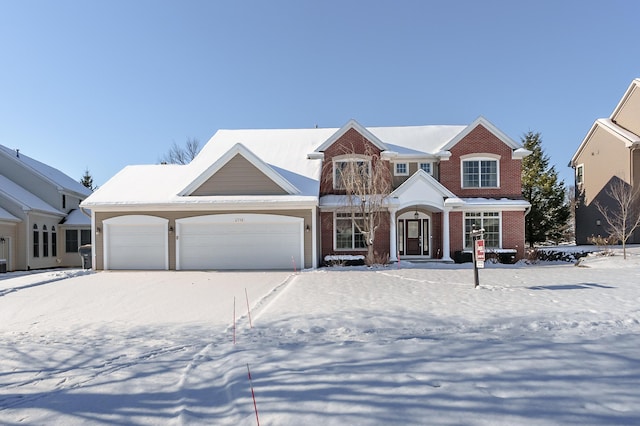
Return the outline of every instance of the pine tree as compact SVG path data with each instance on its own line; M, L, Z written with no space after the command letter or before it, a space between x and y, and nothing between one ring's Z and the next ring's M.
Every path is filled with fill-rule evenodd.
M530 131L523 136L522 141L525 149L532 151L530 155L524 158L522 164L522 195L531 205L531 210L525 219L525 230L526 238L531 248L537 243L552 240L556 241L562 237L563 232L570 217L570 208L566 198L566 189L563 181L559 181L555 166L549 167L549 157L543 153L541 135Z
M87 167L80 181L81 184L86 187L93 191L97 188L93 186L93 179Z

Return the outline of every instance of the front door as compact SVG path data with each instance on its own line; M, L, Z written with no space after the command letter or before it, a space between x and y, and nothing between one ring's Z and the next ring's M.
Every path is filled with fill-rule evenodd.
M422 255L422 247L421 220L406 220L406 255Z

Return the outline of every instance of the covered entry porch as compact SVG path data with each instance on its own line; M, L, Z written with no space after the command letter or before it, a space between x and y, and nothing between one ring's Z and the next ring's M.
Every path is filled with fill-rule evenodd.
M390 261L396 262L401 259L424 260L435 259L452 262L450 251L450 226L449 219L451 210L461 207L465 202L457 197L424 171L419 170L393 192L390 196L390 203L388 207L390 215L389 237L390 245Z

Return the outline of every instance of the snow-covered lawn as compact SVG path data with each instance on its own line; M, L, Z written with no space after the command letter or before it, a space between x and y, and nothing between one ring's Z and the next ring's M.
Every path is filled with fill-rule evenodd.
M251 370L260 425L585 425L640 424L640 248L633 248L627 262L620 256L587 258L580 268L569 264L539 265L489 265L480 272L481 287L474 289L471 265L409 264L378 269L332 268L301 272L114 272L52 271L33 274L0 274L0 424L257 425L247 368ZM251 306L251 327L247 311L247 295ZM237 322L234 345L234 299Z

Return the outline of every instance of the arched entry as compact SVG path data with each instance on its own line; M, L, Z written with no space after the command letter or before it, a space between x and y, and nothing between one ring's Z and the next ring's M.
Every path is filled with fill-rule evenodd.
M431 214L415 210L413 211L406 211L397 217L397 246L400 256L410 257L414 256L431 258L432 235L431 230Z

